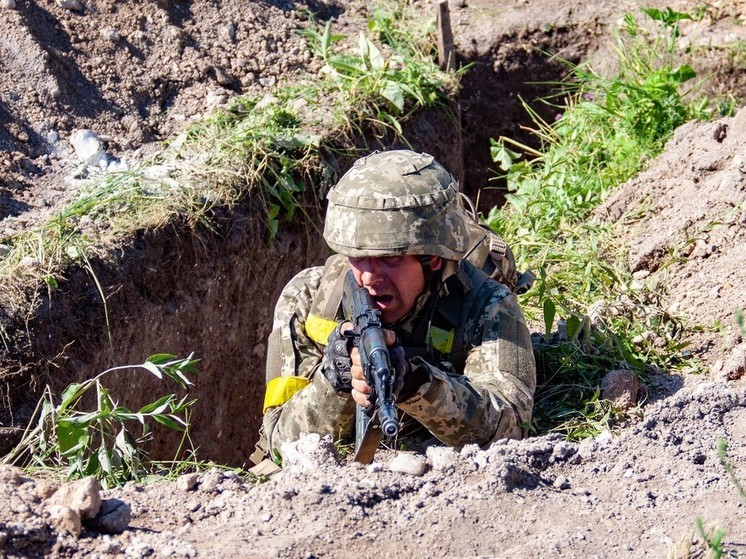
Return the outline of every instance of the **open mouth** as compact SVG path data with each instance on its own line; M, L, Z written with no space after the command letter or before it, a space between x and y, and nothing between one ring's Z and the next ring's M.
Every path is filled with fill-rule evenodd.
M389 295L377 295L371 296L372 302L381 309L383 309L390 305L393 300L393 296Z

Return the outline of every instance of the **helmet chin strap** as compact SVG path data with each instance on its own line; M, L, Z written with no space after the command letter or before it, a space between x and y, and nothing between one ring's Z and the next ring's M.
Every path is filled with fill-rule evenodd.
M423 255L419 257L425 281L426 290L430 287L432 283L434 278L438 276L442 266L437 268L439 269L433 270L432 266L432 262L434 257L430 255Z

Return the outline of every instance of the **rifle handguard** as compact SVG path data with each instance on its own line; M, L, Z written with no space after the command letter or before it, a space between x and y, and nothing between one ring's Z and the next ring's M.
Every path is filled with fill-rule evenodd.
M343 300L343 308L345 317L352 322L359 337L356 341L366 379L372 390L370 397L371 405L370 411L366 410L366 416L371 417L373 409L377 409L380 428L385 436L394 437L399 433L399 427L393 393L396 372L391 365L388 347L386 343L379 311L374 305L367 289L358 285L351 271L348 271L345 280Z

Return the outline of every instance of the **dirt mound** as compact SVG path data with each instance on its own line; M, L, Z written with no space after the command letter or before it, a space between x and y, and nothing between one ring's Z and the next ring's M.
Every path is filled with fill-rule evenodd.
M310 437L295 444L285 470L265 484L250 485L232 472L218 470L168 483L133 484L101 494L104 503L128 512L124 531L83 520L80 537L71 534L75 516L49 500L56 485L6 469L0 470L0 552L6 557L313 557L376 556L625 557L702 556L706 548L696 523L700 517L709 536L722 527L726 549L734 556L746 555L743 497L720 459L745 473L746 348L733 313L746 307L744 229L746 222L746 111L735 117L682 127L650 168L617 191L596 217L625 224L618 241L629 249L629 266L639 281L657 281L671 314L710 326L695 334L682 349L682 359L699 358L712 369L709 377L658 375L643 418L621 431L573 445L553 435L498 444L488 450L431 447L424 456L381 452L377 464L367 468L341 461L328 442ZM364 2L141 2L0 0L0 68L7 79L0 81L0 237L33 225L41 216L76 196L78 183L70 179L80 162L69 141L74 129L93 129L112 158L136 156L236 94L263 94L272 84L315 69L295 30L307 22L306 9L323 19L338 15L342 33L353 35L364 26ZM147 342L174 353L205 355L206 379L196 388L203 407L192 419L203 428L199 442L206 457L220 456L227 463L242 464L251 451L258 422L262 364L271 308L267 304L297 268L323 257L324 249L304 232L288 232L271 250L253 241L258 223L248 208L223 221L218 235L196 239L176 223L167 231L140 233L127 248L127 262L96 263L94 271L115 319L108 328L96 285L84 270L70 273L61 299L43 307L44 328L29 326L48 367L38 379L62 382L64 372L87 374L105 368L111 336L118 341L119 361L140 362ZM522 139L519 94L539 91L533 82L562 76L540 51L556 49L564 58L607 57L608 28L623 11L639 6L606 1L588 7L550 0L451 2L455 39L461 60L475 62L461 93L465 182L477 191L489 174L489 138L503 134ZM742 1L722 6L717 26L694 21L685 31L691 48L744 35ZM722 61L702 58L703 67L721 71L718 88L743 87L743 68L724 69ZM4 405L17 414L19 397L33 407L32 386L25 395L3 390ZM129 377L122 383L132 391L147 393L151 387ZM725 456L717 451L722 440L729 445Z
M626 219L621 242L629 249L629 268L640 281L656 281L657 291L671 315L685 317L692 324L701 324L707 327L687 341L686 354L703 359L717 372L731 378L743 376L745 363L738 364L737 355L742 354L742 334L736 323L736 312L746 310L746 292L742 287L746 281L746 205L746 110L741 110L736 116L709 123L689 123L678 129L662 155L645 171L615 192L597 213L610 222Z
M131 485L103 493L103 503L126 504L132 516L128 530L106 535L83 524L82 536L73 538L43 498L56 488L0 469L0 485L5 503L0 519L6 557L50 556L205 557L346 557L353 548L356 555L371 557L666 557L689 557L689 551L704 548L695 527L698 518L710 535L717 528L725 530L726 548L742 554L746 540L746 520L740 512L743 503L716 450L721 440L728 439L728 463L743 464L746 459L746 388L712 383L685 390L646 409L645 421L617 436L609 434L574 445L553 436L499 443L485 451L469 445L459 452L449 448L431 447L425 456L408 455L415 468L402 467L401 453L395 466L393 453L380 452L377 461L367 468L354 463L340 465L332 443L310 436L293 444L284 470L262 485L247 484L233 473L216 470L201 475L189 474L174 482Z
M79 187L69 180L80 162L71 145L71 137L76 129L89 129L98 134L107 153L117 159L153 142L164 140L237 95L258 95L315 67L298 31L307 25L310 13L325 19L341 10L313 2L263 2L194 4L189 2L149 1L130 3L103 0L94 2L17 1L14 8L1 8L0 32L4 38L0 46L0 68L7 79L0 81L0 170L0 218L18 217L17 221L4 219L1 235L10 234L31 224L34 211L73 200Z

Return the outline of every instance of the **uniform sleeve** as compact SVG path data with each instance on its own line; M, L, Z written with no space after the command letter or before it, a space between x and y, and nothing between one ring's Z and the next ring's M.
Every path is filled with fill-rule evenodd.
M421 386L415 394L397 406L417 420L437 438L449 446L461 447L472 442L485 447L500 438L520 438L525 435L524 424L531 420L536 379L536 371L530 335L516 296L496 290L472 331L475 339L482 338L468 353L463 374L450 374L419 358L412 359L413 364L427 367L431 379Z
M324 351L305 334L305 326L311 304L321 278L323 268L317 267L302 271L291 280L283 290L275 308L273 328L268 340L267 357L267 391L263 423L264 434L270 449L278 449L283 442L296 440L304 433L330 434L335 438L347 438L351 435L354 424L355 406L350 394L336 394L324 374L318 374Z

